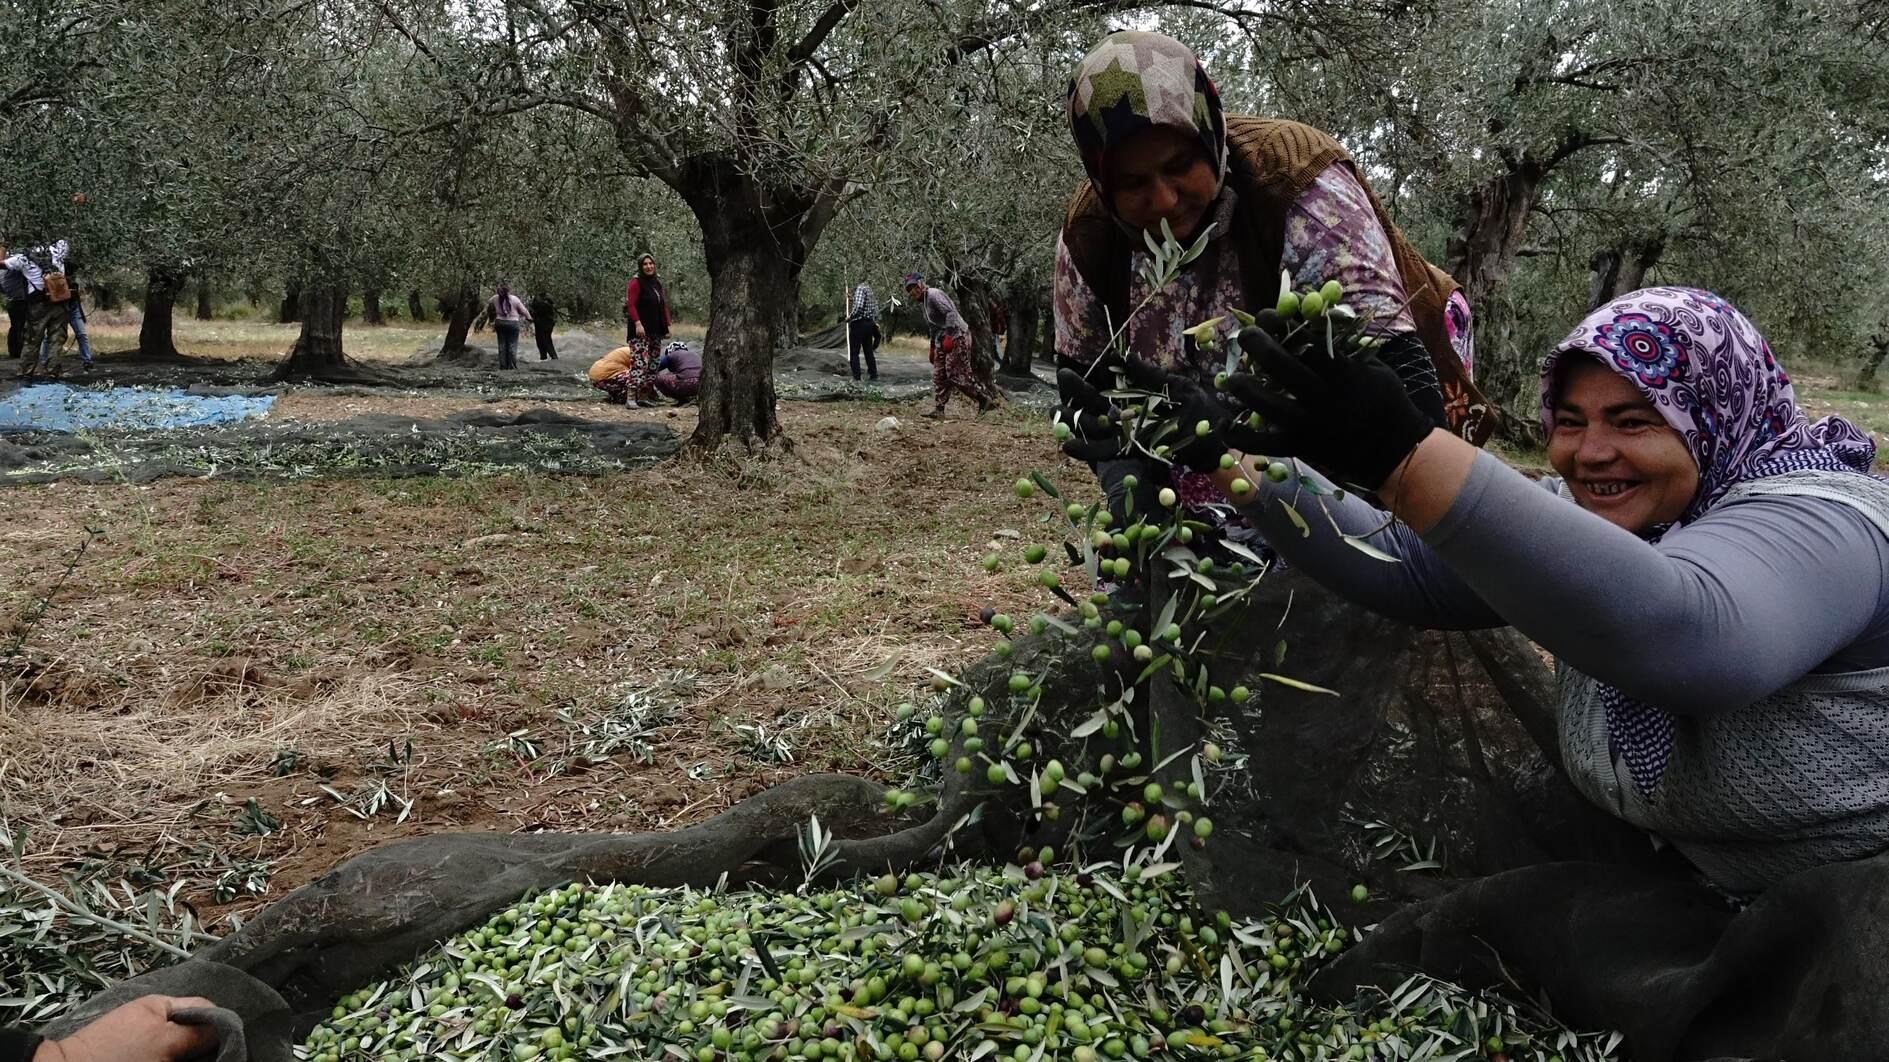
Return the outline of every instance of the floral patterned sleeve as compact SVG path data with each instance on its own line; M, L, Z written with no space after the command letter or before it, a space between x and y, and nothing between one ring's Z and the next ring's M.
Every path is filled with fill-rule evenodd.
M1067 245L1059 235L1056 248L1053 290L1054 346L1057 353L1083 363L1091 361L1103 352L1111 333L1103 304L1077 270Z
M1388 334L1415 332L1415 325L1406 307L1406 294L1387 234L1379 222L1366 191L1348 164L1337 163L1324 170L1288 211L1282 262L1297 289L1316 287L1336 278L1346 291L1345 301L1364 315L1386 323L1380 330Z

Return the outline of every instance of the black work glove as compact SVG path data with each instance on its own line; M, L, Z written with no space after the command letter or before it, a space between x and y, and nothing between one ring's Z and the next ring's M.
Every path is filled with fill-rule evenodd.
M1129 449L1122 427L1122 412L1103 393L1103 389L1115 386L1115 373L1122 363L1112 355L1099 360L1085 375L1066 366L1058 370L1057 381L1061 403L1056 414L1057 421L1070 427L1071 436L1061 444L1063 451L1071 457L1092 464L1122 456Z
M1095 471L1106 496L1111 520L1107 530L1121 532L1138 521L1162 519L1157 513L1160 489L1168 483L1167 465L1144 457L1119 457L1095 463Z
M1402 333L1389 337L1374 355L1394 371L1403 384L1414 405L1428 417L1434 425L1448 429L1448 424L1441 387L1433 359L1419 337L1413 333Z
M1062 403L1057 414L1059 422L1070 426L1071 436L1061 445L1065 453L1092 466L1107 500L1111 531L1122 531L1138 520L1152 518L1159 503L1159 489L1169 481L1166 465L1137 451L1127 442L1121 410L1103 394L1103 389L1116 387L1116 374L1127 367L1118 356L1111 354L1099 360L1084 373L1065 365L1058 372L1058 388Z
M1154 423L1144 423L1138 437L1144 447L1167 445L1170 459L1196 471L1205 472L1217 469L1226 447L1221 435L1235 414L1234 408L1217 394L1188 376L1167 371L1147 361L1133 359L1127 363L1127 375L1132 386L1164 397L1166 401Z
M1264 375L1233 374L1225 385L1243 411L1225 428L1225 442L1250 454L1302 457L1346 483L1376 490L1432 430L1433 421L1413 403L1400 376L1368 348L1330 354L1317 342L1297 357L1288 353L1265 331L1251 326L1240 332L1240 346ZM1253 412L1262 418L1255 428L1246 418Z

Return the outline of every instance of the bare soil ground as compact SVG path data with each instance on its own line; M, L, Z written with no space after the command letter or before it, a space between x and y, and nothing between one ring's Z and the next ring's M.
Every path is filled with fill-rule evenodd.
M1063 459L1036 418L1020 407L976 419L960 404L944 422L922 421L914 401L845 399L782 404L792 452L748 461L664 462L582 476L503 468L486 474L272 478L160 478L144 484L59 482L0 490L0 823L41 881L80 867L141 882L185 882L183 895L212 919L258 905L382 841L440 830L647 830L698 820L785 776L825 770L896 776L902 768L884 736L896 703L915 693L927 666L958 667L988 648L977 611L1040 600L1021 573L983 573L978 557L1017 545L998 531L1042 512L1013 498L1008 485L1033 466L1087 490L1087 471ZM267 423L312 430L376 417L436 420L469 410L508 417L540 411L691 431L694 408L614 409L576 384L560 395L519 397L467 387L284 390ZM275 326L250 325L219 357L267 357ZM356 347L404 360L420 342L382 337ZM194 353L206 345L180 325L180 345Z

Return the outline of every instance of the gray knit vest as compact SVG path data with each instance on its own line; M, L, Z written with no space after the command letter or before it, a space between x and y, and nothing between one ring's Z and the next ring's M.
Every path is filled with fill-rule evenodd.
M1599 682L1558 662L1560 742L1570 779L1582 794L1605 810L1670 842L1716 884L1732 892L1756 892L1793 873L1819 865L1856 859L1889 850L1889 667L1846 673L1813 673L1743 708L1707 717L1678 716L1674 750L1651 801L1641 798L1623 759L1612 756ZM1889 537L1889 483L1869 477L1821 471L1801 471L1737 484L1718 502L1721 506L1764 495L1790 495L1822 498L1857 509Z

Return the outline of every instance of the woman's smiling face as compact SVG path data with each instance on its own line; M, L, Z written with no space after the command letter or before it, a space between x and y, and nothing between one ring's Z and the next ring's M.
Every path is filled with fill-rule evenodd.
M1683 439L1631 383L1590 357L1570 358L1561 378L1547 450L1550 463L1566 482L1577 505L1636 535L1653 526L1679 520L1697 494L1700 479L1697 464Z

